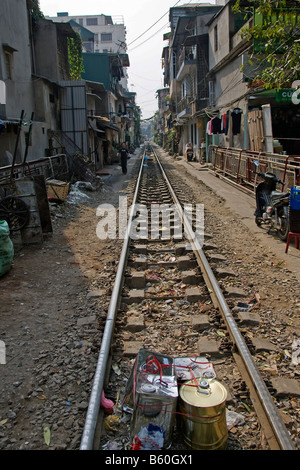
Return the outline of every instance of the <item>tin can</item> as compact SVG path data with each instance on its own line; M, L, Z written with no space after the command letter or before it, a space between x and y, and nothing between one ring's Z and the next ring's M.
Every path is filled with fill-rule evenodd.
M171 445L173 429L175 424L175 414L177 405L178 393L177 379L173 376L164 376L160 377L152 374L141 374L137 377L135 395L135 403L131 426L131 437L138 436L142 428L147 428L149 424L160 427L164 435L164 442L163 447L167 448Z
M174 362L175 368L175 374L179 383L186 382L196 378L215 378L216 374L212 363L208 361L205 357L192 356L192 357L175 358Z
M227 396L226 388L219 382L215 379L205 379L201 378L199 379L190 381L181 386L180 391L180 408L184 440L188 447L195 450L224 450L227 446L228 434L226 420L226 409L225 405Z

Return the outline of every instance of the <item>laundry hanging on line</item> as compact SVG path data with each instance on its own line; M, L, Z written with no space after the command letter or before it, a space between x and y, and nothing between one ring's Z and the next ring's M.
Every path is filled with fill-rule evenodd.
M234 108L231 112L229 110L220 117L216 117L208 121L206 131L208 135L212 135L224 133L226 135L228 135L230 120L231 116L232 134L235 135L239 134L241 130L241 120L242 110L239 108Z
M236 135L240 133L241 125L241 120L242 110L239 108L234 108L231 113L232 121L232 131L233 135Z

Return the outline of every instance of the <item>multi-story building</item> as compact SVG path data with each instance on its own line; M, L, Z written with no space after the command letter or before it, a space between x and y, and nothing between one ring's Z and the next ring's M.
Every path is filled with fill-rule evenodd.
M185 144L189 142L193 145L195 155L197 155L202 141L205 137L204 128L198 118L198 113L208 105L208 82L207 78L208 70L208 30L207 23L221 7L210 4L190 4L179 7L174 7L170 9L169 17L171 30L168 47L164 49L163 58L165 73L164 84L170 88L170 96L169 113L166 113L166 119L178 128L179 145L178 149L179 153L183 153Z
M300 142L297 138L297 127L299 126L300 106L291 103L291 99L287 99L283 96L290 90L284 90L284 93L278 92L275 87L269 90L264 89L262 82L258 83L255 79L258 72L264 68L265 64L258 60L255 54L256 50L256 43L243 38L242 28L255 26L261 19L261 15L257 15L255 8L251 13L243 11L239 13L233 12L232 7L235 1L226 1L219 12L209 21L209 83L211 92L209 106L210 115L224 122L224 131L220 133L207 134L207 142L221 146L252 150L258 152L279 153L283 151L291 155L300 155ZM298 15L294 12L292 22L299 22L300 16L298 8ZM271 18L265 18L264 21L274 21L276 14ZM291 89L292 82L288 85Z
M74 79L69 58L70 44L77 39L76 31L78 26L88 48L88 43L93 44L94 36L89 30L72 20L67 22L45 19L32 0L1 0L0 5L1 22L0 36L0 167L22 164L26 156L26 162L31 162L60 154L65 155L71 171L79 177L84 176L86 162L94 163L94 171L100 170L105 163L110 163L117 147L125 140L131 143L137 143L139 115L138 108L135 104L135 94L124 89L120 82L129 63L127 54L119 52L83 52L79 50L71 52L84 60L85 55L91 62L85 62L86 69L85 74ZM101 65L97 67L97 60L101 57ZM99 74L92 75L95 69ZM111 26L109 18L106 23Z
M102 14L98 15L79 15L73 16L68 14L68 12L58 12L56 17L45 17L55 22L71 22L72 27L81 34L83 46L83 52L107 53L122 54L126 53L127 49L126 40L126 28L124 24L124 20L122 16L118 16L114 17ZM125 69L121 82L122 86L127 90L127 74Z
M156 128L157 126L157 134L156 139L157 143L158 143L164 147L166 146L166 135L168 135L168 122L167 117L170 116L169 107L169 103L170 99L169 94L169 88L157 89L158 107L157 123Z
M121 141L126 141L130 145L137 142L139 131L136 126L140 119L138 108L135 104L135 93L130 93L128 89L128 82L127 67L129 67L129 58L126 52L126 29L122 17L113 17L106 15L86 15L69 16L67 12L59 12L56 17L47 17L55 23L67 23L71 25L74 31L80 35L83 49L82 53L84 70L82 77L89 85L90 90L88 102L91 102L92 94L96 100L89 112L89 124L93 120L90 129L106 130L106 138L102 140L99 132L96 141L101 140L101 144L95 144L92 137L90 140L91 153L96 156L96 170L102 167L103 163L108 163L112 160L117 147Z
M256 14L256 10L237 13L232 10L235 0L217 0L216 5L202 4L191 4L170 9L170 24L171 30L168 47L164 48L163 59L165 70L165 85L170 87L172 123L177 128L179 137L179 153L183 153L185 143L189 142L193 144L195 156L209 158L209 148L216 146L229 148L246 149L257 152L277 153L282 152L292 155L300 155L300 141L297 136L297 125L299 128L300 105L291 102L292 83L288 84L289 89L279 92L275 89L265 90L262 83L257 83L254 79L257 73L265 65L257 60L252 41L243 38L242 28L251 27L261 20L261 15ZM290 19L299 23L300 12L299 8ZM264 18L264 21L276 21L272 18ZM249 61L249 55L254 52L254 56Z
M70 71L67 56L67 38L72 38L75 34L70 25L56 24L40 19L40 28L34 28L37 20L33 14L35 6L34 2L29 1L1 0L0 5L1 28L0 33L0 77L1 89L5 91L0 102L1 135L0 144L0 166L22 163L26 154L26 161L45 158L49 144L50 132L59 129L60 125L61 88L60 82L70 79ZM47 54L43 53L47 47Z

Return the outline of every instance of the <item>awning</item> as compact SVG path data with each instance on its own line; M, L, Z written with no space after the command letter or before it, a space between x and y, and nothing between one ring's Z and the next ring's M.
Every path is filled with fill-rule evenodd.
M88 116L89 124L92 130L98 134L100 134L99 137L102 137L102 135L105 135L105 131L101 129L98 129L96 125L95 120L93 116Z
M119 127L116 126L111 123L102 123L104 124L100 124L107 128L109 128L115 131L119 132L121 131Z
M94 118L98 123L101 126L105 128L109 128L118 132L120 132L120 131L119 127L118 127L112 123L110 121L108 118L100 116L93 116L93 120Z
M3 43L2 46L2 47L4 51L9 53L11 54L18 51L18 50L11 46L7 43Z

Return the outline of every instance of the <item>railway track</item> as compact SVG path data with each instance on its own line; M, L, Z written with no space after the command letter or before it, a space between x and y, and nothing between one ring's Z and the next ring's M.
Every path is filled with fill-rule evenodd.
M271 395L254 362L245 340L238 327L215 276L207 255L212 245L208 235L202 227L201 206L197 212L184 211L184 204L190 204L189 195L175 181L171 184L167 176L168 169L161 166L155 147L146 146L138 172L138 182L134 192L129 219L104 331L81 443L81 450L100 448L131 450L133 437L132 429L141 416L134 406L135 375L140 357L154 357L154 364L163 375L163 368L157 360L161 355L165 359L198 357L201 378L211 385L214 380L226 393L225 407L236 401L251 412L252 427L257 429L258 441L263 439L266 447L272 450L295 450L290 436L278 413ZM181 422L182 411L175 408L163 418L172 424L168 444L169 449L189 450L191 444L187 429L189 425ZM115 374L118 385L114 391L114 413L106 415L100 404L111 374ZM225 446L229 449L236 444L224 433ZM111 443L103 433L104 426L108 433L112 432ZM155 210L164 207L165 220ZM176 425L174 429L169 415L174 415ZM206 366L211 375L206 376L205 371ZM113 438L116 434L120 436L117 441ZM246 431L242 439L247 440ZM183 226L185 238L182 240ZM234 382L228 380L234 376Z

